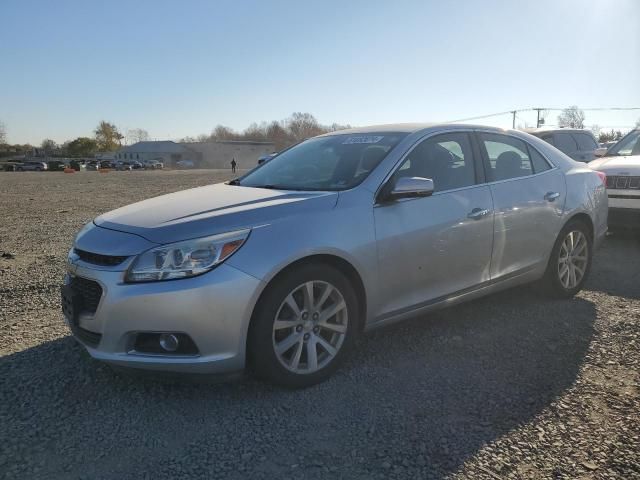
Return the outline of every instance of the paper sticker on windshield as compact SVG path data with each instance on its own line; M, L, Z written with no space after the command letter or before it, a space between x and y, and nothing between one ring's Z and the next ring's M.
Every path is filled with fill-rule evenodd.
M385 137L383 136L374 136L369 135L365 136L351 136L341 143L345 144L373 144L377 143Z

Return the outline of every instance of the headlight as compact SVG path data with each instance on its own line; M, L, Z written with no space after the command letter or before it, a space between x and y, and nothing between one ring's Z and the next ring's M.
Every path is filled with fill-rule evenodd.
M197 276L210 270L222 262L239 249L248 237L250 229L195 239L159 246L142 253L136 258L126 274L126 282L145 282L184 278Z

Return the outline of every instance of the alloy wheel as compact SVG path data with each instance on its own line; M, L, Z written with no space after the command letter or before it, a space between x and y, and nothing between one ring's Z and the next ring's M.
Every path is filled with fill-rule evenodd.
M582 280L586 272L589 259L588 254L588 242L583 232L575 230L568 233L562 243L560 248L558 260L558 275L560 282L565 289L570 290L576 287Z
M292 290L285 298L278 309L274 320L272 340L275 354L281 364L290 371L299 374L314 373L328 365L337 355L344 342L348 326L348 311L346 302L340 291L333 285L324 281L308 281Z

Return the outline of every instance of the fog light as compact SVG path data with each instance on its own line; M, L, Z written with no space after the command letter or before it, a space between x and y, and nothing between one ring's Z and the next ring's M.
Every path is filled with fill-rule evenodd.
M159 343L162 348L168 352L175 352L179 346L179 342L177 337L173 334L161 334L159 337Z

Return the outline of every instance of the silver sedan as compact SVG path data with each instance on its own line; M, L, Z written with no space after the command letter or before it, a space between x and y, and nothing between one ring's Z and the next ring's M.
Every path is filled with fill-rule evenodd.
M346 130L313 138L284 151L237 180L157 197L101 215L80 231L68 256L68 271L62 289L63 312L72 331L93 357L120 366L177 372L223 374L238 372L248 367L259 376L280 385L300 387L320 382L336 370L359 334L400 320L536 280L554 296L570 297L581 289L590 270L592 256L607 230L607 200L603 175L577 163L542 140L522 132L458 125L399 124Z

